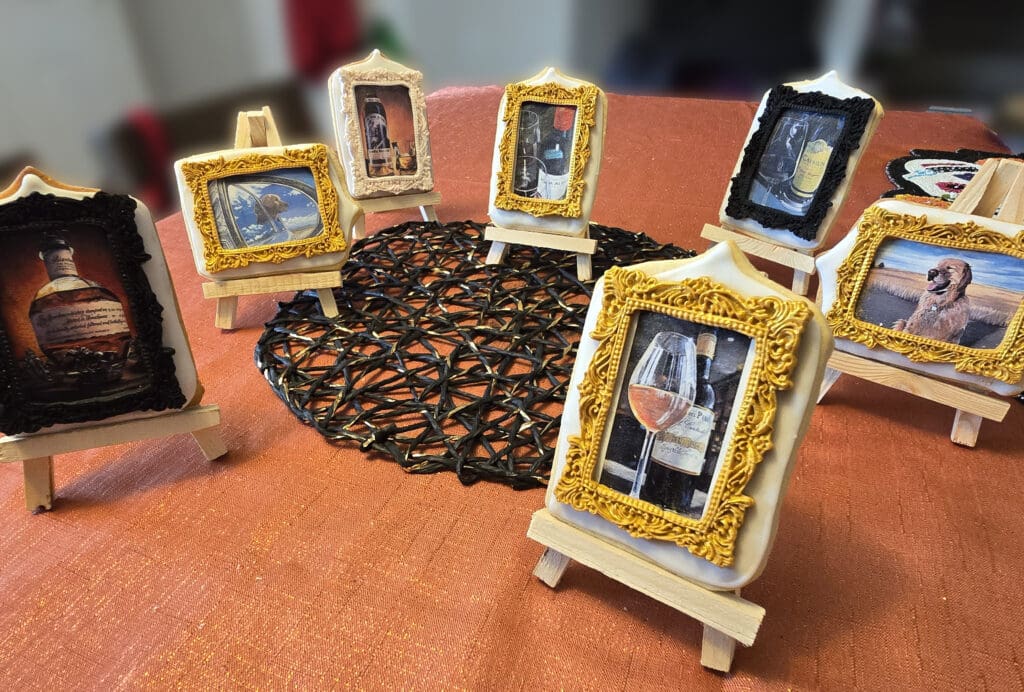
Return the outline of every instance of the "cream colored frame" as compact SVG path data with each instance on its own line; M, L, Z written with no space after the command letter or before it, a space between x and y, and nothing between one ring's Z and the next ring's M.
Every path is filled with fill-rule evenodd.
M340 110L340 118L335 114L335 131L339 153L345 148L343 161L353 197L358 199L378 196L397 195L432 191L434 186L425 97L422 86L422 73L385 58L376 51L366 60L339 68L330 79L337 80L341 103L332 103L332 107ZM364 166L365 154L354 88L361 85L402 86L408 89L412 112L417 164L417 172L410 176L391 176L372 178L368 176ZM367 62L382 65L375 67L362 67Z
M947 224L929 223L926 217L895 213L876 206L870 208L863 214L853 248L836 273L836 297L825 317L835 337L848 339L871 348L883 348L905 356L913 362L950 364L959 372L993 378L1011 384L1019 383L1024 375L1024 303L1018 306L997 349L978 349L919 336L862 321L854 315L879 248L886 239L902 239L954 249L992 252L1024 259L1024 230L1013 237L1002 234L971 222Z
M497 174L497 187L493 205L500 209L523 212L536 216L557 215L574 219L582 215L582 202L585 184L584 173L590 154L590 132L595 125L598 99L598 88L592 84L571 88L552 82L536 85L518 82L506 85L506 102L503 118L505 125L499 146L500 168ZM527 102L534 102L550 105L570 105L576 108L574 137L571 155L569 180L565 198L561 200L548 200L524 197L515 193L513 188L516 142L522 105Z
M593 334L599 344L579 388L580 435L569 437L565 468L554 491L555 498L566 505L601 516L637 537L672 541L716 565L726 567L733 563L736 539L747 509L755 502L743 492L757 465L772 446L773 424L777 408L777 392L790 388L801 334L812 313L808 303L798 300L789 301L776 297L745 297L707 277L666 283L639 271L612 268L605 276L605 295ZM732 436L724 442L725 452L702 519L690 519L604 486L594 478L610 419L617 386L621 387L620 369L627 351L631 324L637 311L651 311L699 323L733 330L753 338L754 354L749 370L747 384L732 415L736 423Z
M280 263L299 256L309 257L347 250L347 242L339 218L339 198L330 174L330 155L326 145L316 144L302 147L286 148L282 154L269 154L257 149L239 151L238 155L222 155L203 160L185 160L181 165L182 175L193 199L195 224L201 234L205 267L211 273L248 266L254 263ZM298 241L226 250L221 244L211 203L209 185L211 181L227 177L301 167L310 168L318 194L318 204L324 231L316 236Z

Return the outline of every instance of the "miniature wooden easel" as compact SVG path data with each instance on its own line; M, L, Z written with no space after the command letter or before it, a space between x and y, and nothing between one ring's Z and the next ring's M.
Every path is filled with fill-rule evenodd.
M829 360L818 401L822 399L842 373L901 390L951 407L956 410L950 439L957 444L970 447L975 447L983 418L999 422L1003 420L1011 404L1006 400L973 391L961 386L847 353L835 351ZM1012 159L990 159L984 163L975 176L949 207L950 211L992 218L1018 224L1024 223L1024 162Z
M334 317L339 314L331 289L343 285L339 271L282 274L251 278L231 279L207 282L202 285L204 297L217 299L215 326L222 329L233 329L239 296L303 290L316 290L324 316ZM264 106L261 111L239 111L236 129L235 149L259 147L281 146L281 140L269 106Z
M597 240L589 238L589 230L581 236L575 236L507 228L488 224L485 230L484 239L492 242L485 264L500 264L507 253L509 243L567 251L576 253L577 267L577 274L580 281L589 281L592 277L592 256L596 250Z
M736 642L748 646L753 644L765 613L765 608L740 598L738 589L734 592L713 591L676 575L615 545L560 520L544 508L533 514L527 536L547 547L534 570L534 575L550 587L556 587L570 561L574 560L650 597L702 622L704 626L701 653L701 664L710 669L728 672L732 663Z
M23 468L26 506L28 510L35 512L52 509L54 494L53 455L182 433L191 433L209 462L228 452L219 432L220 410L215 404L158 414L147 418L108 423L99 423L69 430L0 437L0 462L22 462Z
M365 213L378 213L418 207L424 222L437 222L438 218L434 207L441 202L441 193L434 191L425 193L418 193L375 198L358 199L358 203ZM365 216L361 216L353 230L353 238L358 239L365 236Z
M738 229L705 224L700 237L716 242L731 240L746 254L762 258L777 264L793 269L792 291L800 295L807 295L810 278L816 271L814 255L809 251L802 251L776 244L765 238L756 238Z

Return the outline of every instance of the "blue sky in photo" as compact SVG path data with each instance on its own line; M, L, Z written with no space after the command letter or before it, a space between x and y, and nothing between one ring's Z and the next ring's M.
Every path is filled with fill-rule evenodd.
M298 188L275 182L267 182L261 179L266 175L284 177L306 185L315 190L315 185L312 173L308 168L294 168L273 171L267 174L263 173L243 176L231 180L228 188L232 213L241 232L246 236L257 235L267 232L267 223L257 223L255 199L267 194L275 194L288 204L288 208L284 210L277 216L277 220L290 232L301 231L315 226L320 220L320 214L316 199L304 193Z
M876 267L882 261L885 267L920 273L923 279L931 268L940 260L946 258L958 258L970 264L974 283L987 285L1018 292L1024 291L1024 260L1002 254L941 247L904 239L887 239L881 244L873 262Z

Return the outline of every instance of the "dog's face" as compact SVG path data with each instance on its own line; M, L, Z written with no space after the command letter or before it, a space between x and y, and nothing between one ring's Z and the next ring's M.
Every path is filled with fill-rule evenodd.
M952 258L946 258L939 261L936 266L928 271L927 276L929 282L927 288L928 293L943 295L949 292L958 295L962 295L966 289L967 285L972 281L972 272L969 264L961 260Z
M289 208L289 204L276 194L269 193L261 196L260 201L263 206L271 216L275 216Z

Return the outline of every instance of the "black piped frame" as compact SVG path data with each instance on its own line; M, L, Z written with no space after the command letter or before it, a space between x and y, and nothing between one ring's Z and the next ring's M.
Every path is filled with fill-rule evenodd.
M854 97L842 99L819 92L800 92L787 85L779 85L769 92L757 129L751 136L744 151L738 173L733 179L725 212L728 217L735 219L752 219L766 228L786 230L805 240L814 240L820 227L833 203L834 198L845 177L849 158L860 145L876 104L872 98ZM843 128L836 142L821 182L806 213L800 217L750 201L749 196L759 163L779 119L789 108L845 118Z
M906 164L913 160L924 159L935 159L955 161L961 161L967 164L976 164L980 161L991 158L1017 158L1024 159L1024 153L1020 154L1003 153L961 148L954 151L933 150L925 149L912 149L908 155L891 160L886 164L885 170L887 178L896 188L882 193L881 197L888 198L900 195L930 196L925 190L906 178Z
M0 321L0 430L7 434L34 432L48 425L95 421L130 412L179 408L185 404L185 398L175 373L174 350L163 345L162 306L152 290L143 265L150 259L135 223L136 202L131 197L98 192L94 196L80 199L37 193L0 205L0 234L41 233L49 230L58 231L69 224L90 225L103 231L127 298L127 306L135 326L135 344L140 365L150 376L148 384L131 392L64 402L34 401L26 391L24 374L15 359L9 336Z

